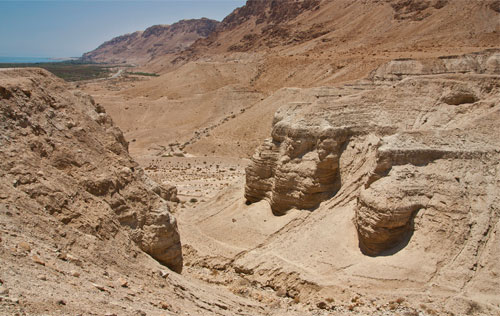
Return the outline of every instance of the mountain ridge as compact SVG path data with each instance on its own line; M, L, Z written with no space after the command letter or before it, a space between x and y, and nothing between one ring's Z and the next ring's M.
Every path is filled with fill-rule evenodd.
M105 42L95 49L82 55L81 59L85 61L105 63L133 63L142 64L157 56L162 55L179 52L188 47L199 38L205 37L212 33L220 22L206 18L196 19L182 20L170 25L154 25L142 31L138 31L118 36L110 40Z

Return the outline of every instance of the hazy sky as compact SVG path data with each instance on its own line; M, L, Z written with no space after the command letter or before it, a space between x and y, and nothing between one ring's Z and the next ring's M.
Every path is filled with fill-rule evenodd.
M0 0L0 56L9 57L77 57L88 51L93 50L102 43L116 36L144 29L155 24L171 24L182 19L199 18L204 17L221 20L233 10L245 4L246 0L90 0L26 1L20 0Z

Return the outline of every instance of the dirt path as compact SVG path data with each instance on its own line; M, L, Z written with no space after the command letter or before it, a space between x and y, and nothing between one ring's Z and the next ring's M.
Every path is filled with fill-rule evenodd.
M109 79L114 79L119 78L122 74L123 73L123 69L119 69L116 73L112 75Z

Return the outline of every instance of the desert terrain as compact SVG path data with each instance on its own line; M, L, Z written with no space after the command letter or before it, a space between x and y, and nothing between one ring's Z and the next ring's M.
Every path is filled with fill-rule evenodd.
M500 158L500 2L453 0L348 0L260 1L250 0L219 23L194 27L170 29L164 47L174 48L146 55L143 40L141 33L127 35L128 50L121 41L110 41L83 57L114 63L109 79L68 83L40 69L0 69L1 140L0 243L0 315L491 315L500 315Z

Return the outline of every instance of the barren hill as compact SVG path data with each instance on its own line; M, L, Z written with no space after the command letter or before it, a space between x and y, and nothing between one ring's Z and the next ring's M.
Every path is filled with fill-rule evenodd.
M219 22L204 18L202 19L183 20L171 25L158 25L152 26L143 31L138 31L133 33L120 36L104 43L94 50L83 55L82 60L87 61L105 63L129 63L142 64L155 57L178 52L188 47L198 39L206 37L214 31Z
M206 203L179 215L180 231L183 236L187 262L193 267L222 267L227 274L234 270L244 275L253 284L267 285L280 295L327 310L332 315L374 315L389 305L392 315L497 315L500 311L499 257L500 199L498 187L500 144L498 140L500 107L500 54L498 50L475 54L423 61L397 60L380 67L370 77L350 84L294 90L294 98L276 112L270 137L259 146L246 170L246 185L238 182ZM215 280L239 288L223 275ZM260 295L251 290L243 293L256 297ZM406 305L415 311L402 311ZM289 94L293 91L282 91L281 96Z
M155 184L146 177L140 167L128 156L128 145L119 129L115 127L103 108L95 103L90 97L79 92L71 93L64 91L68 87L41 69L7 70L0 71L2 130L2 179L3 205L23 200L31 206L20 211L21 216L50 215L55 220L101 238L110 238L121 230L128 231L131 237L141 248L163 263L177 271L182 270L182 260L178 235L175 220L169 212L168 204L159 196L168 199L175 199L175 190Z
M169 270L180 272L183 264L180 241L176 220L170 212L171 201L177 201L175 186L155 183L146 176L143 169L129 156L125 139L101 105L95 103L91 97L78 91L72 91L67 84L43 69L1 69L0 74L0 265L0 315L166 315L170 315L188 312L193 315L234 315L234 310L256 315L265 308L260 304L238 297L226 290L213 290L202 283Z
M160 145L166 146L173 142L188 143L189 150L196 153L213 152L219 155L250 155L256 143L269 132L271 120L270 115L263 117L249 108L256 106L270 114L276 110L281 100L259 106L262 96L270 96L281 88L292 87L304 88L332 85L362 78L381 65L394 59L411 58L420 60L467 53L500 47L500 15L496 0L477 1L455 0L443 1L361 1L340 0L336 1L296 1L282 5L283 1L249 1L226 18L208 38L199 40L175 58L168 56L158 56L146 65L146 69L164 75L142 82L135 82L132 86L110 93L94 92L109 99L100 99L105 104L109 104L110 113L116 113L117 121L135 142L130 149L142 151L161 141L149 124L136 124L138 115L125 115L122 102L114 102L124 97L130 101L129 111L142 113L139 121L154 121L157 128L181 124L183 132L172 134L168 131ZM206 115L194 115L198 111L216 106L218 110ZM237 133L240 147L227 140L232 133ZM160 108L170 114L159 116L154 114ZM255 93L254 98L248 98L249 93ZM244 128L256 125L260 128ZM184 119L177 120L178 115Z
M55 314L76 313L143 315L377 315L441 315L498 315L500 311L499 189L500 3L495 0L344 0L264 1L250 0L226 18L212 34L175 54L158 55L139 68L162 74L153 78L128 74L107 80L74 84L94 97L96 101L40 70L6 70L0 73L2 128L0 211L1 249L0 306L7 311ZM183 274L169 272L163 264ZM60 298L67 291L75 294Z
M415 51L433 52L443 47L489 47L492 43L496 43L500 26L498 21L499 3L495 0L474 1L458 0L338 0L334 1L318 0L295 1L291 0L256 1L250 0L244 7L237 9L222 21L215 32L205 39L198 40L189 50L196 55L212 52L237 52L266 50L270 48L296 55L315 52L323 54L331 53L358 54L368 50L372 53Z
M188 313L194 315L393 315L498 315L498 218L498 112L500 60L498 51L421 61L398 59L379 68L367 78L352 84L304 89L284 89L262 104L280 100L285 104L274 116L272 138L259 148L247 170L246 189L242 177L225 177L233 183L209 201L169 204L165 199L176 200L173 188L153 183L146 174L162 179L180 168L172 166L169 157L156 157L145 173L127 154L127 142L100 105L44 71L35 69L0 71L2 129L0 213L1 245L0 314L22 314L171 315ZM176 212L183 249L183 276L170 272L152 257L179 271L181 258L176 221L168 211L172 206ZM197 185L207 162L199 161L191 179ZM215 166L217 177L231 170L223 164ZM197 160L179 157L189 166ZM170 169L159 168L159 164L171 164Z

